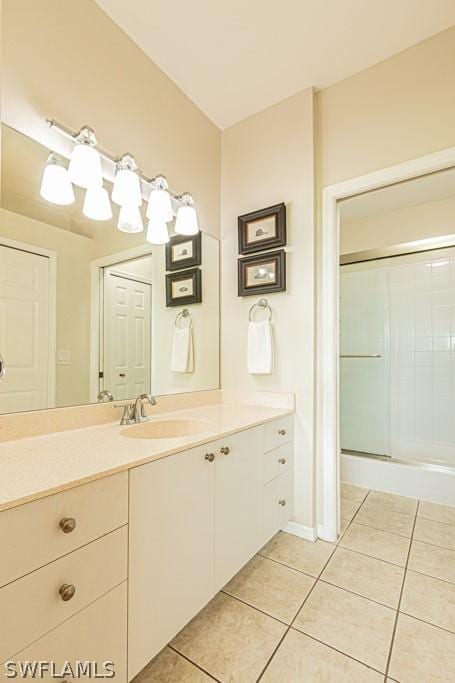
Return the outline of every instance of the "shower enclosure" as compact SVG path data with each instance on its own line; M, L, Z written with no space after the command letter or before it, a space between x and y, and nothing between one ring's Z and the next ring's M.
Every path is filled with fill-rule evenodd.
M344 452L367 455L377 458L455 467L455 247L389 258L341 265L341 293L340 310L341 326L340 355L341 445Z

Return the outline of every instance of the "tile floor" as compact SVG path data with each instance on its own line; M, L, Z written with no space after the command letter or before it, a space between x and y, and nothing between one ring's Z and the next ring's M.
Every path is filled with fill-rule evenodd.
M282 532L270 541L135 679L135 683L201 683L213 681L239 683L386 683L451 683L455 681L455 509L343 484L342 489L342 534L336 545L319 540L315 544Z

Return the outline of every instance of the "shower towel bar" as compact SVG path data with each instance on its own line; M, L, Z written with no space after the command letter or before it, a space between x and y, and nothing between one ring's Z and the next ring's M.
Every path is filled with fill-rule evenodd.
M340 358L382 358L382 354L362 354L352 355L346 354L342 354L341 353Z

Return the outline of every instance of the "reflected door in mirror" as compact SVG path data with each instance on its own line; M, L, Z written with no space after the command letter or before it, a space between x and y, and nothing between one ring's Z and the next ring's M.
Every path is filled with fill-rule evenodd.
M5 375L0 383L0 412L3 413L53 407L55 400L51 369L54 365L54 360L50 361L50 353L55 344L51 338L51 302L50 265L49 258L19 249L0 244L0 352L5 364Z
M120 400L151 392L151 285L116 274L108 269L104 269L104 380L102 388L110 391L116 400Z

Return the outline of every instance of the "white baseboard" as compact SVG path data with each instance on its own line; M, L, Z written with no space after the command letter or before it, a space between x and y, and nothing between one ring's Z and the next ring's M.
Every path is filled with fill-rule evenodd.
M318 535L315 528L303 525L296 522L290 521L283 530L285 532L313 542L317 539Z

